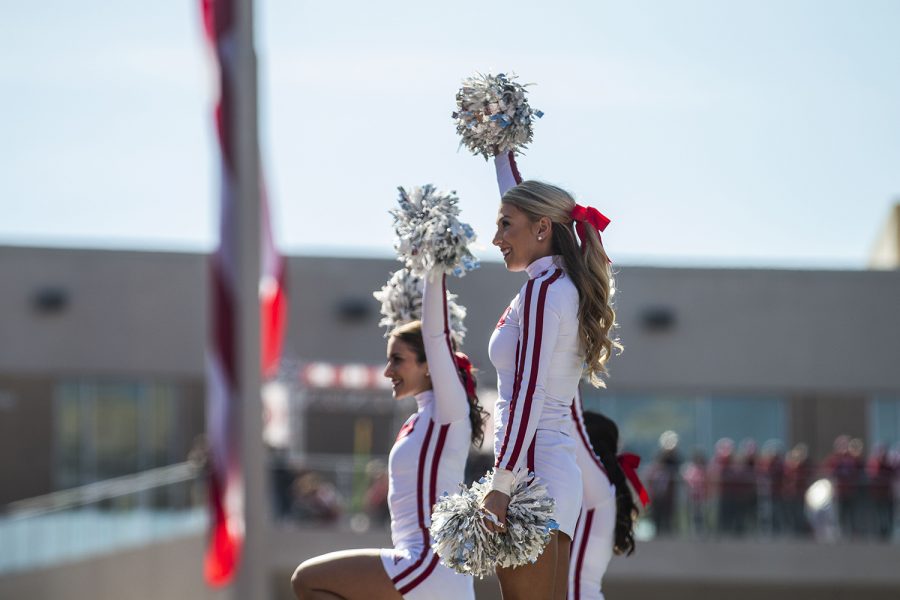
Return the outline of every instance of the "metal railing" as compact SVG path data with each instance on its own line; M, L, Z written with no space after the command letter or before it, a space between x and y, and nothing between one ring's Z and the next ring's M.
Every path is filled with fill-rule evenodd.
M0 553L0 573L44 567L202 531L206 528L205 487L197 467L190 463L180 463L11 503L5 506L0 514L0 538L3 542L3 549Z

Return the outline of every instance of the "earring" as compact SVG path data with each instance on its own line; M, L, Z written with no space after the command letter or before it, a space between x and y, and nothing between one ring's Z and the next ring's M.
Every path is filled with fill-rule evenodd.
M537 239L538 241L542 241L543 237L542 239L542 236L538 236Z

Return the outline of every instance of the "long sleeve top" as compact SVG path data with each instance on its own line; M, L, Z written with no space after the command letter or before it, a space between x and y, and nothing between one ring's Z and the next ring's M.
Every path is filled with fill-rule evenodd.
M494 436L496 480L511 481L511 474L499 473L502 470L513 472L522 464L538 428L548 429L568 434L572 433L571 404L581 377L584 359L579 349L578 320L578 291L562 269L560 256L544 256L526 267L529 278L504 313L490 340L489 356L498 374L498 398Z
M444 276L433 273L427 277L423 299L422 327L428 366L433 388L415 395L417 410L403 425L389 455L389 480L388 503L391 515L392 540L396 548L420 547L425 549L414 568L426 568L438 560L431 550L428 530L432 507L443 492L454 492L464 479L464 471L471 438L471 427L468 417L469 406L463 385L458 375L450 343Z

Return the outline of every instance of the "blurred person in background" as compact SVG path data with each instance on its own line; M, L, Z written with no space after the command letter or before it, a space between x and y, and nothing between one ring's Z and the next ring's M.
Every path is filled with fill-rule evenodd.
M742 535L755 533L758 529L759 517L759 499L757 473L758 447L756 441L750 438L745 438L740 444L736 461L736 509L737 513L736 520L738 529L737 533Z
M708 533L709 505L710 490L706 456L701 449L696 449L693 454L691 460L682 467L681 475L685 484L688 507L689 526L693 536L703 537Z
M325 523L334 523L340 516L343 509L343 502L336 488L332 483L325 480L315 471L308 471L297 476L292 485L292 491L291 514L295 519L303 521L313 521Z
M852 523L852 531L855 536L868 536L872 533L874 524L871 518L872 509L869 503L868 484L866 469L866 462L864 442L859 438L852 438L849 443L848 448L854 469L854 479L850 499L850 507Z
M885 444L879 444L874 450L868 461L866 469L869 483L868 487L870 503L872 507L873 525L874 534L881 540L888 540L892 537L894 525L894 483L898 473L898 466L894 461Z
M832 482L834 486L834 493L838 511L838 521L841 535L846 538L854 537L860 533L858 524L859 518L862 480L864 476L864 466L861 456L861 442L854 444L854 448L851 452L851 438L846 435L839 435L834 441L832 454L824 461L823 468L825 474Z
M371 523L382 526L390 522L390 512L388 503L389 481L387 466L382 460L374 459L366 465L366 474L369 482L364 497L364 509Z
M716 528L719 533L729 535L736 535L740 533L739 514L739 497L740 487L737 468L734 455L734 441L727 437L719 439L715 446L715 453L709 469L709 481L717 502L716 517Z
M763 446L757 466L757 473L759 484L761 511L766 517L766 530L776 535L786 533L788 529L788 510L785 495L785 466L782 445L779 440L768 440Z
M665 431L659 436L659 448L656 458L647 471L646 476L649 493L653 500L650 515L656 529L656 534L660 536L667 536L672 534L674 529L677 506L677 496L680 465L681 461L677 449L679 439L677 434L673 431Z
M295 478L295 473L289 462L286 449L267 447L270 460L270 466L271 476L270 481L273 506L273 518L277 520L285 519L291 515L293 498L292 486Z
M806 444L797 443L788 453L785 459L783 489L788 529L796 536L805 536L810 534L811 530L804 511L804 496L813 479L813 468Z
M426 275L422 301L422 319L398 327L389 334L384 376L392 381L392 392L395 399L415 397L417 409L402 426L390 452L388 464L388 497L393 548L359 549L333 552L305 561L295 570L291 582L295 596L300 600L336 597L348 600L425 600L474 600L473 578L461 575L441 564L431 547L430 527L432 507L441 494L455 492L463 479L470 445L479 445L483 437L484 412L478 402L472 369L467 357L455 351L450 332L444 275L434 269Z

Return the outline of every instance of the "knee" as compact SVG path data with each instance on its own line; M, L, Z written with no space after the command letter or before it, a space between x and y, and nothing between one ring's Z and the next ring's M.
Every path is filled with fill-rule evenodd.
M291 586L295 597L299 600L303 600L307 597L306 591L306 587L304 584L304 567L305 563L301 563L295 570L291 578Z

